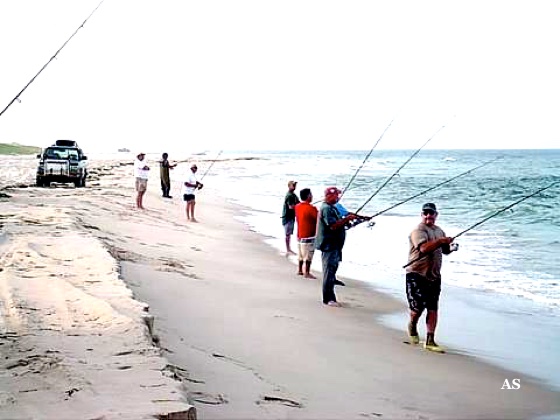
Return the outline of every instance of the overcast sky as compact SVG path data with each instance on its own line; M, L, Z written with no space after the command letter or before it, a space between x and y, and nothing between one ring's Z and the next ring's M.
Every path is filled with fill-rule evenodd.
M258 149L369 149L393 117L395 121L378 148L417 148L442 126L447 126L430 142L430 148L558 148L560 144L560 78L558 6L555 1L327 1L266 1L106 0L88 22L10 108L0 118L0 141L45 146L60 138L76 139L84 149L114 151L118 148L182 151ZM100 0L0 0L0 52L2 59L0 86L0 112L10 102L96 7Z

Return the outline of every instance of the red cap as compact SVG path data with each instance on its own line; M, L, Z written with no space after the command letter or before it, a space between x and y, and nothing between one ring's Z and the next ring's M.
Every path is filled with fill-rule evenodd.
M325 191L325 196L335 194L339 195L341 192L342 191L335 187L328 187Z

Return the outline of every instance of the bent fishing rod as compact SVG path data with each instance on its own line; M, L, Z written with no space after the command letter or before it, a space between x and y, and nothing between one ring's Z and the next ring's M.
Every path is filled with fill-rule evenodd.
M457 179L470 173L487 165L503 158L499 157L483 163L477 166L457 175L431 187L424 190L412 196L393 205L370 216L372 218L376 217L384 213L410 201L431 191L440 187ZM372 227L374 223L369 226Z
M0 113L0 118L4 114L11 105L16 101L21 102L20 97L23 93L35 80L39 75L56 57L60 52L77 33L86 23L90 18L97 10L100 7L104 0L101 1L84 21L64 43L38 72L24 87L9 103Z
M357 169L347 184L342 191L342 192L339 197L339 200L341 200L343 196L354 180L364 165L371 155L374 150L377 146L385 134L392 124L394 120L394 117L390 122L385 128L381 135L367 154L360 166Z
M446 126L443 125L418 149L389 177L362 205L353 213L359 213L378 193L398 174L402 168L408 164L431 140Z
M560 181L555 181L547 186L539 189L532 193L519 199L512 203L502 208L460 232L451 238L453 242L457 238L477 227L500 214L510 209L524 201L560 183ZM405 268L418 261L426 257L431 254L425 254L427 255L420 256L404 265L403 268Z
M412 196L393 205L370 216L364 216L360 219L359 223L356 223L350 227L354 227L364 222L369 220L368 227L372 228L377 222L370 220L394 208L422 195L426 193L442 186L473 171L489 164L497 160L501 159L501 157L486 162L476 167L470 169L436 185L426 189Z

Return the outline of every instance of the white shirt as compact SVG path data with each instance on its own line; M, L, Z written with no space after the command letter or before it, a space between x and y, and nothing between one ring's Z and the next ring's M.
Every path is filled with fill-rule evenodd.
M183 182L182 189L182 194L194 194L196 190L196 187L189 187L185 185L185 182ZM198 181L195 174L191 171L186 182L195 185Z
M145 179L147 180L149 177L149 170L142 169L146 166L146 162L147 161L143 160L136 159L134 163L134 170L135 176L136 178Z

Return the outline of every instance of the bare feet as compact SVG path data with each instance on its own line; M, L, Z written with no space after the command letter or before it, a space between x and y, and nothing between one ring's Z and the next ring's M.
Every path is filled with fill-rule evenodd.
M198 220L194 219L196 218L191 218L190 221L196 223L198 223Z
M333 301L331 301L326 304L327 305L333 307L340 307L342 306L339 302Z
M297 275L303 276L305 274L303 272L299 271L298 270Z
M287 253L287 255L297 255L294 251L290 250L288 250Z
M305 278L312 279L316 279L316 275L315 277L314 275L310 273L306 273L304 276Z

